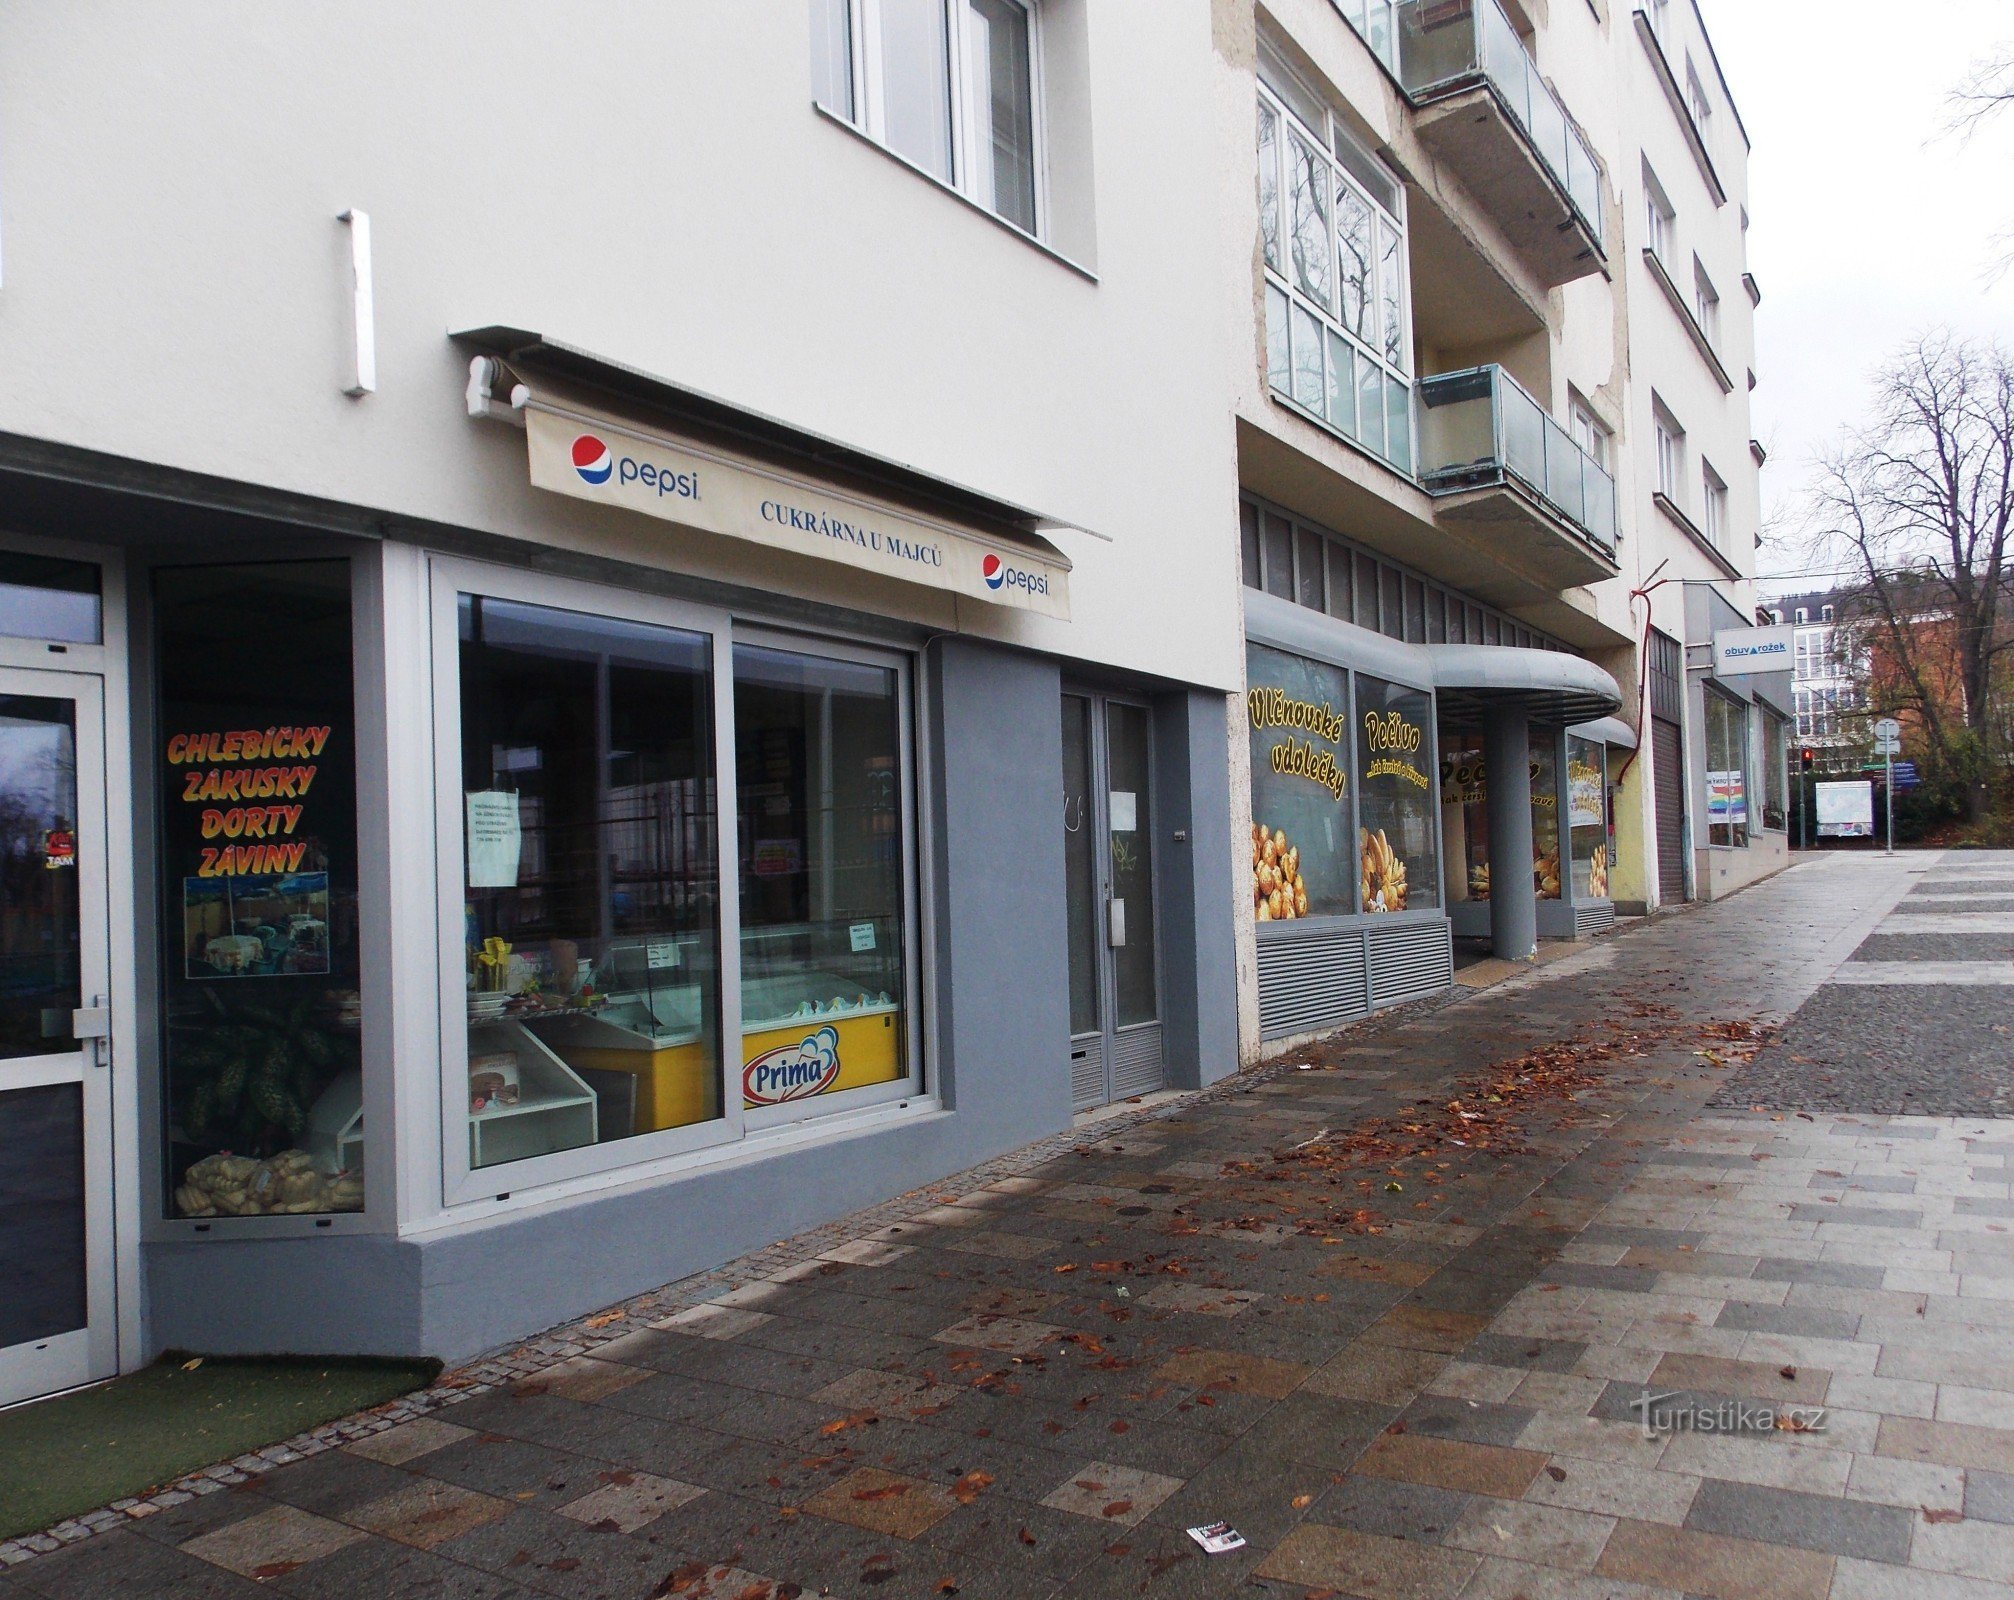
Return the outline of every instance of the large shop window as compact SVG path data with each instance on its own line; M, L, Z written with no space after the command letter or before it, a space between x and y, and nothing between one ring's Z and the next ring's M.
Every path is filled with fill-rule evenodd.
M1434 715L1431 695L1361 674L1356 675L1359 772L1360 776L1359 897L1362 912L1381 913L1434 908L1439 903L1439 868L1436 832L1437 805L1429 731Z
M1447 887L1450 902L1490 900L1491 884L1486 764L1480 732L1472 729L1443 728L1440 767L1443 834L1451 860Z
M1746 707L1710 689L1705 692L1705 724L1707 744L1707 799L1709 844L1717 846L1744 847L1748 844L1747 723Z
M721 1116L719 909L710 640L706 635L483 597L463 596L459 605L467 1062L466 1131L471 1169L712 1121Z
M1562 895L1562 848L1558 762L1556 752L1557 733L1549 730L1530 729L1528 736L1530 755L1530 780L1534 892L1539 900L1559 900Z
M1248 708L1251 740L1252 834L1251 867L1255 914L1261 922L1358 912L1357 857L1351 831L1349 683L1344 670L1253 644L1248 647Z
M1573 895L1577 901L1604 900L1610 898L1606 766L1606 746L1570 734L1568 738L1568 817Z
M744 1104L750 1113L852 1090L902 1083L910 1077L905 1005L906 883L903 748L899 674L891 664L740 644L734 652L737 855L740 878L742 1005L741 1069Z
M307 1215L362 1210L365 1147L361 1088L356 763L349 563L340 560L164 569L155 573L153 591L157 663L156 779L159 790L167 1214L185 1218Z
M747 635L730 644L728 618L678 607L621 618L600 614L595 591L524 586L505 596L443 595L453 609L460 689L459 767L446 794L463 844L460 895L447 924L462 934L451 1029L466 1029L466 1069L450 1050L448 1105L459 1101L468 1172L551 1157L517 1182L556 1179L738 1138L747 1129L905 1096L917 1083L908 675L903 659L864 649ZM484 1193L484 1182L450 1179L451 1196Z
M1764 708L1760 717L1762 760L1761 826L1766 830L1783 831L1787 825L1786 724L1780 715Z

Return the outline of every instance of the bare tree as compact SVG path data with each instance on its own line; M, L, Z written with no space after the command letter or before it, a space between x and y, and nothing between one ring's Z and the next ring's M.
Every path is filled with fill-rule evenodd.
M1991 120L2014 104L2014 43L1975 64L1969 73L1948 95L1948 132L1967 141ZM1991 243L1996 259L1987 272L1990 282L2014 266L2014 223L1996 232Z
M1949 96L1953 131L1970 134L2000 111L2014 104L2014 45L1999 54L1979 62Z
M1933 763L1964 786L1972 822L1985 822L2007 762L2004 661L2014 656L2014 594L2010 594L2009 541L2014 532L2014 361L2002 345L1935 334L1919 338L1878 373L1873 419L1823 459L1811 520L1815 547L1852 574L1848 619L1872 664L1870 710L1913 712Z

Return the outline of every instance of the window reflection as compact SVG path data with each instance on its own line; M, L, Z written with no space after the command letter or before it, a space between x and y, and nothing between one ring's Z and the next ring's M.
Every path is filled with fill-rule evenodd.
M903 1080L910 1074L907 1045L905 804L898 674L891 666L742 644L734 649L737 839L742 935L741 1091L747 1108L768 1107Z
M710 644L706 635L467 595L459 604L470 1165L477 1168L709 1121L721 1116L717 937L718 895Z

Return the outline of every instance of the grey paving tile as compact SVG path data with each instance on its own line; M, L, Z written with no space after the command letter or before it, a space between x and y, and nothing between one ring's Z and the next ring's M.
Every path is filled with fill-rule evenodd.
M1693 1498L1684 1526L1695 1530L1840 1556L1899 1563L1908 1561L1915 1517L1911 1510L1754 1484L1706 1478Z
M1852 1313L1817 1308L1769 1305L1730 1300L1715 1319L1715 1326L1728 1329L1833 1339L1850 1340L1857 1334L1860 1318Z
M1926 1218L1912 1211L1879 1209L1846 1205L1794 1204L1789 1209L1788 1221L1900 1230L1920 1229L1926 1225Z
M1969 1518L2004 1524L2014 1524L2014 1476L1974 1468L1966 1471L1964 1479L1964 1514Z

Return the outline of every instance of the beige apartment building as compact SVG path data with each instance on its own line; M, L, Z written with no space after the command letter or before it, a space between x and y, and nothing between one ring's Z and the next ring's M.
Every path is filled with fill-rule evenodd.
M1217 6L1219 52L1257 104L1258 191L1231 184L1230 278L1250 253L1252 347L1236 395L1249 736L1233 743L1234 795L1249 807L1251 828L1234 827L1234 867L1254 874L1240 907L1242 1038L1262 1054L1341 1015L1432 991L1464 949L1521 958L1538 938L1586 937L1625 913L1727 892L1784 864L1782 743L1788 675L1752 673L1753 649L1715 652L1714 635L1751 630L1759 454L1748 438L1757 290L1745 267L1747 137L1690 0L1278 1ZM1342 770L1353 811L1323 789Z

